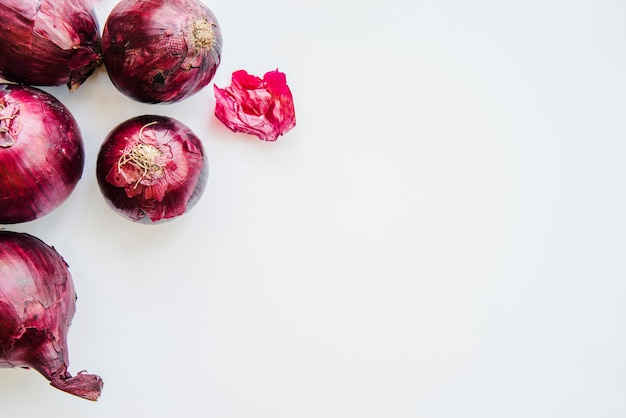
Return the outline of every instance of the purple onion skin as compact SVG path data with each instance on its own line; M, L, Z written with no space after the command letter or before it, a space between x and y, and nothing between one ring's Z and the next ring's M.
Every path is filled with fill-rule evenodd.
M97 158L96 175L100 189L108 205L117 213L133 221L148 224L162 223L184 214L196 204L204 192L208 177L208 163L201 140L186 125L170 117L154 115L143 115L122 122L109 133L101 147Z
M78 124L68 109L58 100L48 93L36 88L14 84L0 84L0 224L12 224L34 220L52 211L67 199L82 176L85 156L83 140Z
M0 76L6 80L24 84L39 86L54 86L66 84L71 91L75 90L102 64L100 31L96 16L93 11L90 0L0 0L0 18L3 22L0 34Z
M67 335L76 310L76 295L71 275L64 260L55 249L32 235L4 230L0 230L0 367L5 368L19 367L35 369L49 381L53 387L88 400L97 400L104 384L99 376L81 372L73 377L67 370L69 364L67 342Z
M104 26L102 40L104 64L112 82L119 91L137 101L147 103L170 103L182 100L194 94L210 83L221 61L222 35L217 20L211 11L198 0L122 0L112 10Z

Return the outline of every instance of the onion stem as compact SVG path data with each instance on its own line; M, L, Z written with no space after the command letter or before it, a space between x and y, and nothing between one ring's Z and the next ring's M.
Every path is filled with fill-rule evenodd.
M153 121L142 126L142 127L139 132L139 139L140 141L145 143L145 141L143 139L143 133L145 129L146 128L150 126L154 125L158 123L158 121Z

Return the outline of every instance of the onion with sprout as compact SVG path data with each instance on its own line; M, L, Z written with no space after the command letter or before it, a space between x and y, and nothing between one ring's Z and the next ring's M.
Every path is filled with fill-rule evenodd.
M155 115L143 115L128 120L120 124L111 131L102 145L97 158L96 175L100 189L110 207L120 214L136 222L149 223L162 222L182 215L195 205L204 191L208 175L208 163L202 143L189 127L174 118Z

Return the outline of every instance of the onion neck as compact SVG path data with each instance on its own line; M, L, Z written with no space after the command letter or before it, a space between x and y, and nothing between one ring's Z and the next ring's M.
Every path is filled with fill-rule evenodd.
M48 380L52 386L63 391L85 399L94 401L98 399L102 390L103 384L102 380L99 376L80 372L76 376L72 376L67 370L68 364L67 344L64 338L59 341L58 336L46 330L30 327L25 330L19 339L15 341L11 355L11 359L16 366L31 367L36 370Z
M67 86L70 92L74 92L98 69L103 65L100 41L94 43L94 45L82 46L75 48L70 60L70 71L69 78L67 82Z

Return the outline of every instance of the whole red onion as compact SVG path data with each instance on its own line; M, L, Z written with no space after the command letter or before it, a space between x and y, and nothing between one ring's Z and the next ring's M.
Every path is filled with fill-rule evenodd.
M96 400L100 395L103 384L102 379L98 376L81 372L73 377L67 370L69 364L67 342L67 336L76 308L76 296L72 279L66 263L56 250L34 236L22 233L0 230L0 367L7 368L16 367L33 368L50 381L51 385L65 392L90 400Z
M208 175L208 164L201 141L186 125L171 117L152 115L143 115L128 120L115 127L109 134L102 145L97 158L96 175L100 189L110 207L120 214L134 221L145 223L154 223L164 221L182 215L196 204L204 191Z
M33 220L50 212L64 202L74 189L82 175L84 164L84 146L80 130L70 111L58 100L51 95L37 88L13 84L0 84L0 223L8 224Z
M137 101L149 103L165 103L179 101L190 96L210 83L220 63L222 44L221 30L213 13L198 0L122 0L112 10L104 26L102 41L104 63L111 80L118 90Z
M101 39L98 23L89 0L0 0L0 18L3 22L0 34L0 76L7 80L29 85L52 86L67 84L70 90L76 90L101 64Z

